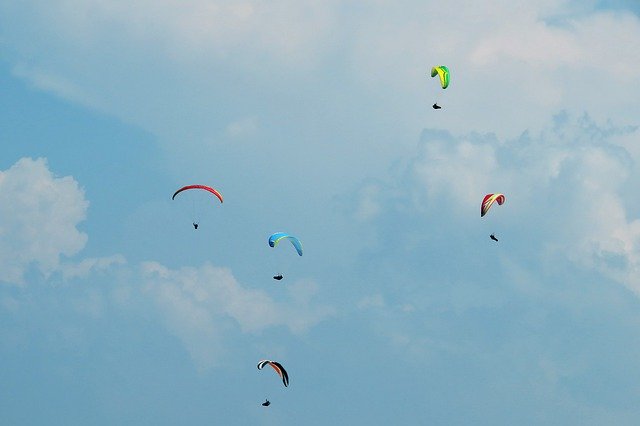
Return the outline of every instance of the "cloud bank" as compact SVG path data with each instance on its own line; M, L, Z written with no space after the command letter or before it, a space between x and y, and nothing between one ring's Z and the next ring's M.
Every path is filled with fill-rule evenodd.
M46 276L59 268L62 258L75 255L85 246L88 236L78 229L78 225L85 220L89 204L79 184L71 177L57 177L49 170L45 159L37 159L23 158L7 170L0 172L0 215L2 219L0 226L0 281L16 284L24 284L24 274L32 264Z

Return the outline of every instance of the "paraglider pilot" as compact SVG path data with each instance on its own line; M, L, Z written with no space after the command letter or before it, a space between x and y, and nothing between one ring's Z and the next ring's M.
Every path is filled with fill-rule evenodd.
M194 222L193 223L194 229L196 229L197 231L198 227L198 223Z

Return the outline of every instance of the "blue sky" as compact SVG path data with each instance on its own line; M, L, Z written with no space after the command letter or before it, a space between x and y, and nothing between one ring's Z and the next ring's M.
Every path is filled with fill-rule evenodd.
M639 113L640 21L636 2L512 1L393 2L193 1L86 1L0 2L0 294L0 422L4 424L261 424L265 425L388 424L636 424L639 417L640 291ZM170 197L179 186L193 183L211 184L223 193L224 205L208 204L205 197ZM306 250L301 258L289 247L268 248L267 237L278 230L298 235ZM274 372L255 368L261 358L278 360L289 370L291 385L284 389ZM507 202L479 218L480 201L489 192L505 192ZM453 75L446 92L426 73L435 64L447 64ZM196 203L201 227L194 231L192 202ZM270 279L278 271L286 276L280 283Z

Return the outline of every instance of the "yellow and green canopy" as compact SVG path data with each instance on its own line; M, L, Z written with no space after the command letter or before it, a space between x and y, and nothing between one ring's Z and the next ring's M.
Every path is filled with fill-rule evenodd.
M434 66L431 71L431 77L436 77L434 76L438 75L440 80L441 86L444 90L448 87L450 79L450 75L449 70L446 66L441 65L439 66Z

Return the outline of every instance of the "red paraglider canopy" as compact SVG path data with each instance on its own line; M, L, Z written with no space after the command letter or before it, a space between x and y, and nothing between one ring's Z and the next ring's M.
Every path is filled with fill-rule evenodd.
M493 204L496 201L500 206L505 202L506 198L505 198L504 194L498 193L490 193L485 196L482 202L481 207L481 218L485 215Z
M211 193L217 197L220 201L221 203L223 202L223 198L221 194L215 189L211 187L203 185L190 185L182 187L173 194L172 199L175 199L176 195L186 190L195 189L200 189L205 190Z

